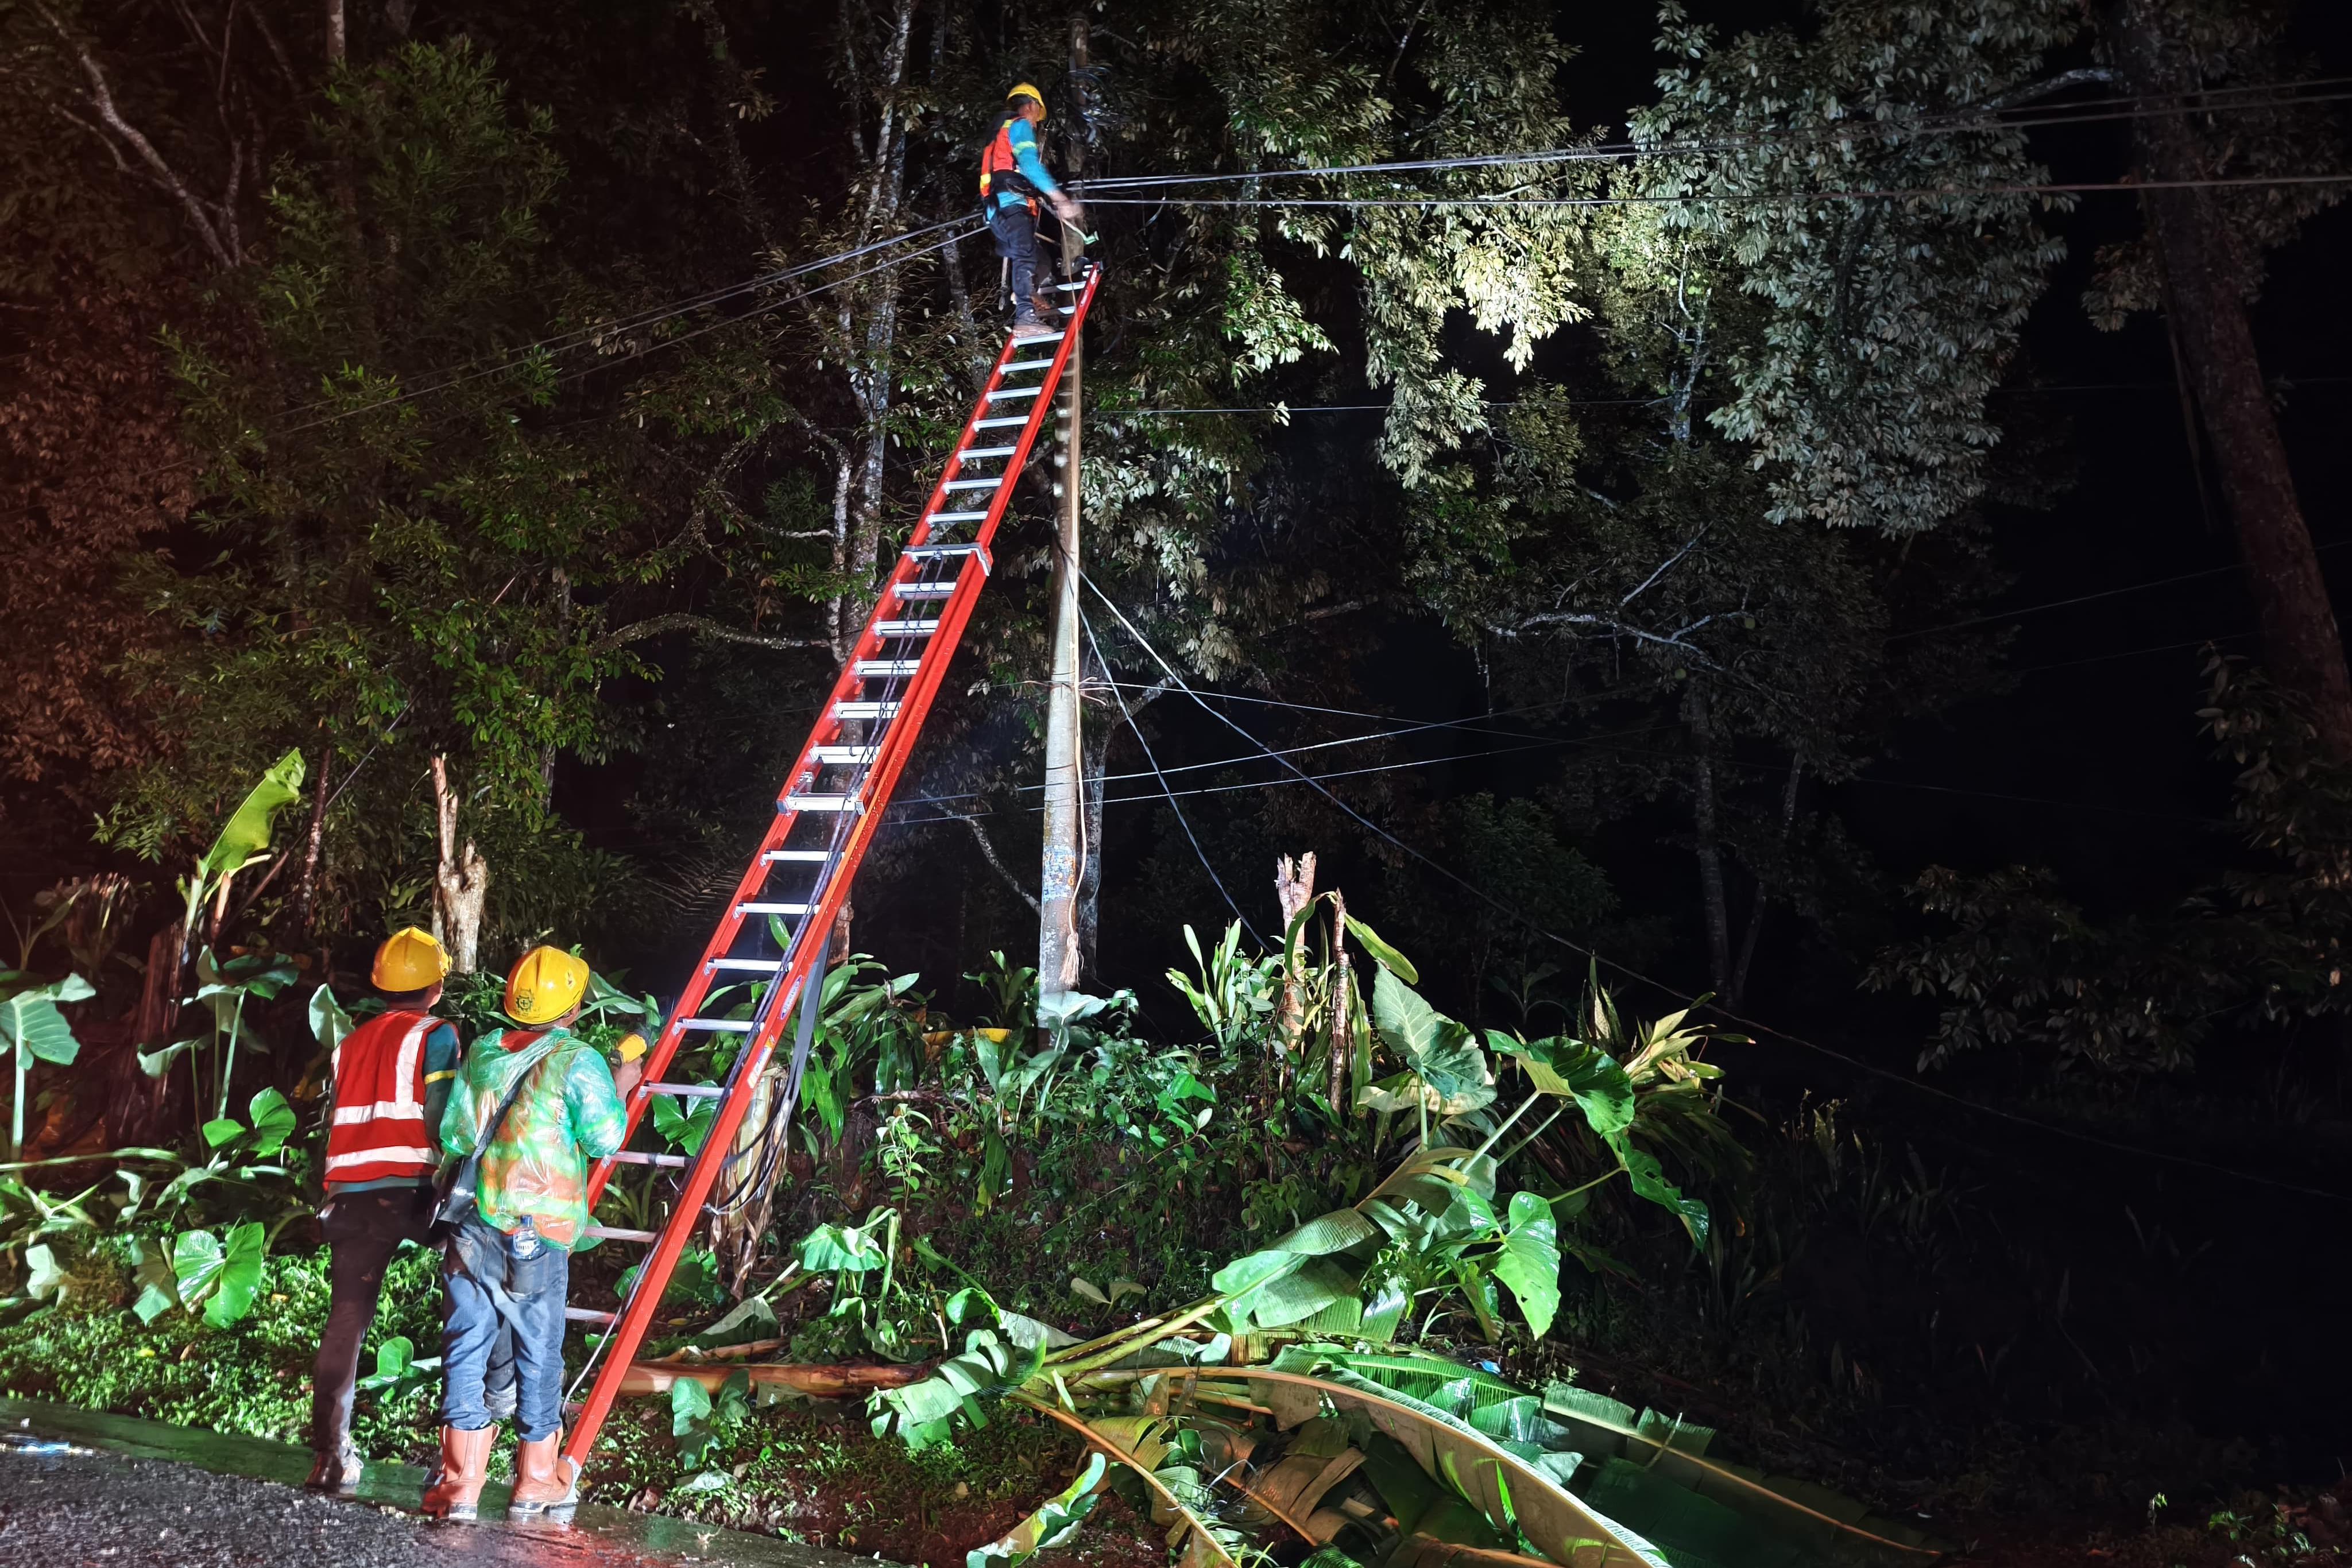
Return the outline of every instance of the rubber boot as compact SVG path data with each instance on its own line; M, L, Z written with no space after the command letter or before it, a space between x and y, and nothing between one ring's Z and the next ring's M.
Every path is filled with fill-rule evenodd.
M343 1433L333 1451L316 1453L313 1468L304 1484L307 1489L351 1496L359 1490L363 1471L363 1463L348 1433Z
M478 1500L486 1479L488 1458L499 1427L493 1425L469 1431L444 1426L441 1435L440 1474L425 1494L421 1510L430 1517L470 1521L478 1517Z
M577 1502L577 1469L571 1460L561 1455L561 1431L541 1439L521 1441L517 1451L517 1479L509 1506L510 1515L529 1516L545 1513L551 1517L569 1518Z

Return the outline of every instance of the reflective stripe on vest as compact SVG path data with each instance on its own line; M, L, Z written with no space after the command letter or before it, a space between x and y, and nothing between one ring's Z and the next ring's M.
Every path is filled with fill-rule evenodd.
M1017 158L1010 142L1010 131L1023 117L1013 114L1006 117L984 152L980 175L980 190L984 204L992 193L992 183L1006 192L1025 197L1033 213L1036 210L1035 187L1019 170Z
M332 1052L337 1103L331 1119L324 1175L330 1180L360 1181L425 1176L436 1163L431 1132L426 1126L424 1102L425 1039L443 1022L428 1013L390 1012L354 1030Z

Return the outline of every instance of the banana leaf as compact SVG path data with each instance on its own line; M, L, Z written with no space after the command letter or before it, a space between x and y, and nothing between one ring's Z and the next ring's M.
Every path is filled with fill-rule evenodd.
M1639 1534L1599 1513L1568 1490L1551 1469L1514 1451L1512 1447L1437 1407L1366 1379L1322 1356L1293 1351L1271 1366L1223 1368L1163 1375L1184 1382L1193 1397L1271 1410L1276 1426L1287 1431L1330 1411L1367 1428L1364 1462L1405 1533L1488 1560L1526 1559L1509 1547L1524 1538L1560 1568L1676 1568Z

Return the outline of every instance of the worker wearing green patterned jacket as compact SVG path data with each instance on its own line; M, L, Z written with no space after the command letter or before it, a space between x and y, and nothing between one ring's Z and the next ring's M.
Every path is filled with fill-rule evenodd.
M468 1050L442 1123L441 1145L453 1158L479 1154L474 1211L458 1225L446 1249L442 1477L424 1499L427 1514L473 1518L497 1426L483 1405L484 1371L502 1322L512 1333L519 1385L517 1479L509 1513L566 1512L576 1501L576 1472L560 1459L562 1354L569 1253L584 1236L588 1222L587 1188L591 1163L620 1149L627 1128L623 1101L641 1077L644 1040L634 1035L623 1042L617 1071L592 1047L571 1033L589 984L589 966L573 955L541 946L526 954L509 977L504 1011L525 1027L486 1035Z

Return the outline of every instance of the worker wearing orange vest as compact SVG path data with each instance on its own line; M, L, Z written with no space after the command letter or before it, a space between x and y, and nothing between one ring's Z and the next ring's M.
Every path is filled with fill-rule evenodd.
M1084 218L1076 203L1059 188L1042 161L1036 130L1046 115L1041 89L1024 81L1009 90L1005 113L982 158L980 183L983 209L1001 256L1007 258L1014 308L1014 338L1047 337L1055 332L1055 302L1045 291L1049 272L1040 263L1035 222L1039 196L1050 203L1061 223L1079 227Z
M384 1001L384 1010L354 1029L332 1051L333 1104L323 1174L328 1197L320 1211L322 1236L331 1249L330 1312L314 1369L311 1440L315 1459L308 1485L347 1493L359 1486L362 1462L350 1437L352 1400L361 1346L374 1316L388 1264L402 1242L427 1239L439 1155L437 1129L460 1059L457 1030L430 1011L440 998L450 962L439 941L412 927L384 941L375 956L370 978Z

